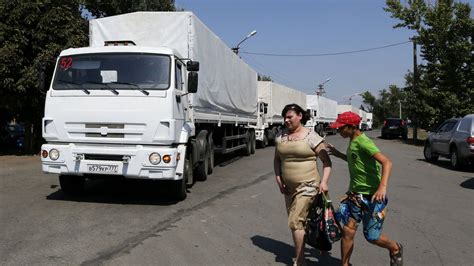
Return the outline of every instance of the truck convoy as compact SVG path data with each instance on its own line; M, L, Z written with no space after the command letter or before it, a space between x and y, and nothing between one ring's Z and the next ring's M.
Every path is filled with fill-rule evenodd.
M338 112L337 111L338 105L336 101L329 99L319 95L307 95L306 99L307 105L307 110L310 114L310 118L305 126L312 129L320 135L324 137L328 133L335 133L334 130L329 127L329 124L335 121L337 117Z
M214 153L226 153L238 151L245 155L254 154L256 144L255 131L257 124L257 73L234 53L191 12L138 12L91 20L89 26L89 47L68 49L61 52L58 58L52 81L46 96L42 133L47 143L42 146L42 171L58 174L61 188L65 193L79 193L83 191L86 179L102 175L154 180L169 180L175 199L181 200L186 197L187 186L197 180L204 180L212 173L214 165ZM271 116L281 105L271 101ZM269 129L274 121L270 120Z
M361 121L359 125L359 128L363 130L372 130L373 122L373 114L371 113L366 112L363 110L354 106L350 105L339 105L338 104L337 109L338 114L344 112L349 111L353 112L357 114L361 117Z
M258 103L259 107L258 112L258 121L255 130L257 146L263 148L274 142L278 129L284 125L284 120L281 113L285 105L293 103L298 105L305 109L306 107L306 94L302 92L271 81L258 81Z

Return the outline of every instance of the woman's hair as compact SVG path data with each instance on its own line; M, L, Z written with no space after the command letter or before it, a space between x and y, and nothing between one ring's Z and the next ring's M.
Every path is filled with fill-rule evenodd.
M286 113L291 110L295 112L298 115L302 115L301 124L306 124L310 117L308 113L300 106L296 104L292 103L294 104L289 104L284 107L282 111L282 117L285 117Z

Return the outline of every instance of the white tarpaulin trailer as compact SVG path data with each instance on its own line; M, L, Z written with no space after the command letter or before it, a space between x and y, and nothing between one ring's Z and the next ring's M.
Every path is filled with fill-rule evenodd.
M316 116L315 118L317 122L332 122L336 120L337 116L337 106L338 106L336 101L317 95L307 95L307 107L313 110L316 110Z
M169 47L174 49L183 59L187 58L200 62L198 92L193 95L193 104L196 119L227 121L244 121L255 122L257 114L257 73L227 47L223 41L212 32L192 12L137 12L128 14L90 20L90 46L104 46L105 41L129 40L142 47Z
M268 104L268 112L266 116L267 120L266 121L271 124L276 123L283 124L283 117L280 115L285 105L293 103L300 105L306 111L306 94L300 91L292 89L280 84L270 81L258 81L258 96L259 100L264 102Z

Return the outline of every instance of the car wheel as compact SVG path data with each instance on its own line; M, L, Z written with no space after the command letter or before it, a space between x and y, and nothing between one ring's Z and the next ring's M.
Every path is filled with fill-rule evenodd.
M450 151L450 163L452 168L456 169L460 169L462 165L462 163L459 157L459 155L456 147L452 147Z
M430 143L426 143L424 147L423 153L426 160L427 161L432 162L436 162L438 159L439 158L438 155L433 154L432 152Z

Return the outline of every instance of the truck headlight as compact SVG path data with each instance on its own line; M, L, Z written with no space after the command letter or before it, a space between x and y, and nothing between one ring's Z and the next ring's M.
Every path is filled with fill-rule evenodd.
M151 164L156 165L160 163L161 161L161 156L157 153L151 153L149 157L149 160Z
M52 149L49 151L49 155L50 159L54 161L58 159L60 155L59 151L56 149Z

